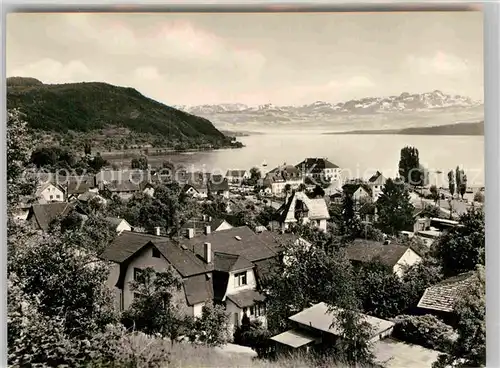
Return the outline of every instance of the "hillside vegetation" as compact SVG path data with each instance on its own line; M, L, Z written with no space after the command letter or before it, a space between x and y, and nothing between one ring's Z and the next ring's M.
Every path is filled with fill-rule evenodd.
M111 128L123 128L135 134L165 138L162 143L175 142L192 143L193 146L201 146L205 144L229 146L232 140L218 130L214 126L209 120L170 107L146 97L133 88L120 87L98 82L59 84L45 84L33 78L12 77L7 79L7 105L9 109L17 108L26 115L26 120L30 127L37 130L55 132L64 134L71 131L89 133Z

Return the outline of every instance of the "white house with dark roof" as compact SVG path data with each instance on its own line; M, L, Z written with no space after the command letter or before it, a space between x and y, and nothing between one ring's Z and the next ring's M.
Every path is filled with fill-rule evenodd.
M370 187L373 200L377 200L379 196L382 192L382 190L387 180L387 178L385 178L381 172L378 171L368 179L367 185Z
M35 194L40 204L50 203L55 202L65 202L65 194L63 188L59 185L54 184L47 182L38 187Z
M393 243L389 243L387 244L375 241L362 239L356 239L346 247L347 256L349 260L355 264L364 264L377 261L388 267L397 275L401 277L405 271L407 267L411 267L422 260L422 257L411 247Z
M121 233L123 231L132 231L132 227L126 220L122 218L112 217L106 217L106 221L111 224L117 233Z
M324 198L317 198L311 199L303 192L293 192L290 196L285 199L285 203L277 210L277 215L278 221L283 229L285 230L289 228L291 224L301 223L302 224L311 224L321 230L326 232L327 224L327 220L330 218L326 202Z

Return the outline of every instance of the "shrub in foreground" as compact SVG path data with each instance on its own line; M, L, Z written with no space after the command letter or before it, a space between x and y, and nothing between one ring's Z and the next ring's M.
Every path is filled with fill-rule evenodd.
M396 324L394 328L393 336L403 341L419 345L431 349L442 351L446 351L452 343L453 339L453 331L452 327L446 324L433 315L413 316L403 315L395 318Z

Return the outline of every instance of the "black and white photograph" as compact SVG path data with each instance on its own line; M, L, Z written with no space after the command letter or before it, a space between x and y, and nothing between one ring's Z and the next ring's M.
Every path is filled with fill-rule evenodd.
M262 12L130 12L125 8L112 12L14 12L6 15L7 261L7 365L12 367L333 368L457 368L486 367L485 185L483 13L480 7L450 11L402 11L284 12L276 5Z

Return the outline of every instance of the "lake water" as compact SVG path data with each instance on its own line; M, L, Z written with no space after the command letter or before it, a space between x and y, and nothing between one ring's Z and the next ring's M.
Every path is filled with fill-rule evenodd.
M442 174L431 174L431 183L447 186L446 172L459 166L465 170L470 186L482 186L484 182L484 136L447 136L361 135L326 135L319 133L285 133L256 135L238 138L246 147L239 149L212 151L163 157L150 157L150 163L154 164L168 159L176 163L181 163L191 170L196 169L225 174L228 169L249 169L255 165L266 172L283 163L296 165L307 157L326 157L344 170L344 177L368 177L378 170L388 177L394 177L397 171L401 148L408 145L416 147L419 151L420 161L430 172L441 171ZM267 166L261 166L265 162Z

